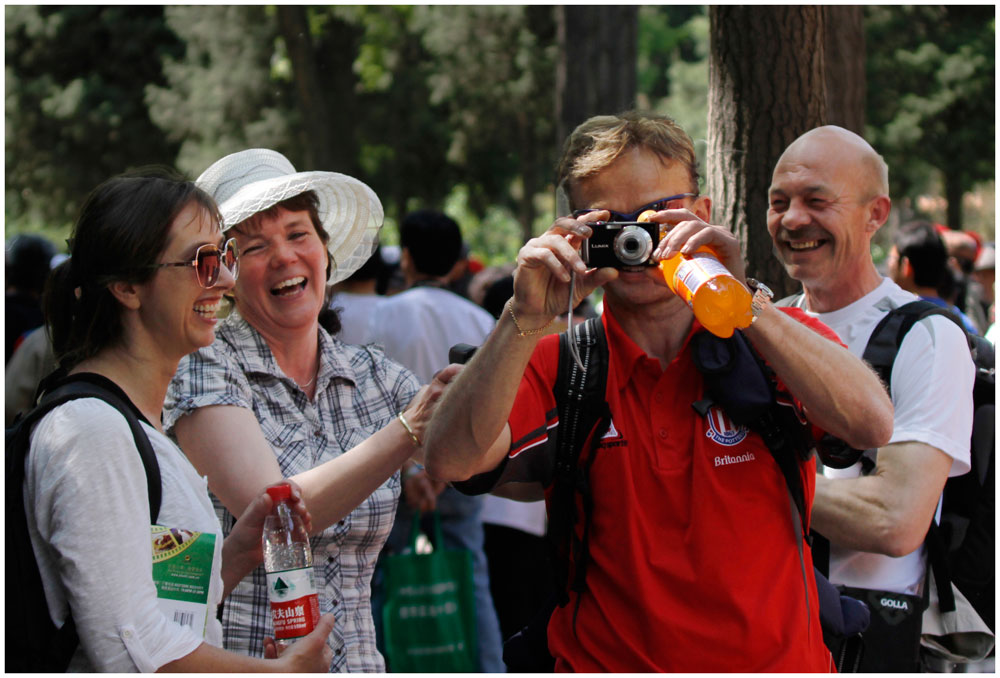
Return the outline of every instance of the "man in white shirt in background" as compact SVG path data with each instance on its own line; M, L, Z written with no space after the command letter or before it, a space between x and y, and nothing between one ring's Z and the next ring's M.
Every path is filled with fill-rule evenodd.
M339 318L341 322L341 329L336 338L346 343L360 345L369 343L369 325L380 297L378 288L380 276L388 272L382 258L380 245L364 264L346 279L335 285L330 307L339 310Z
M406 282L406 290L380 301L370 321L368 337L385 348L387 356L412 370L423 383L429 383L434 373L448 365L448 349L459 342L478 346L492 330L495 320L483 308L447 289L447 277L456 262L462 247L461 233L457 224L443 213L427 210L407 214L400 226L401 253L400 266Z
M435 373L449 364L448 349L457 344L481 345L494 327L494 318L483 308L447 289L448 277L462 253L462 236L457 223L445 214L431 210L420 210L407 215L400 225L401 267L406 283L405 291L377 302L369 325L368 340L384 347L387 357L412 370L423 383L429 383ZM466 496L438 481L431 480L421 468L409 462L403 468L403 495L386 548L398 551L408 545L414 509L440 512L445 548L463 548L472 551L476 594L480 673L504 672L500 629L489 588L488 566L483 549L482 497Z

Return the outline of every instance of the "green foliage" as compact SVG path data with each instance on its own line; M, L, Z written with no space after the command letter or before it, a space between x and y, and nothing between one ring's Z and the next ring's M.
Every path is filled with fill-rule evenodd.
M470 190L470 202L482 214L488 205L498 202L514 208L514 197L509 190L513 177L530 172L549 178L555 161L553 111L555 49L551 8L477 5L473 6L422 6L414 9L414 29L423 37L422 44L432 59L428 80L430 105L443 107L452 134L447 153L448 162L456 167Z
M186 48L183 54L165 58L162 66L167 81L161 85L151 84L145 90L151 118L180 146L175 161L178 168L195 177L217 159L229 153L251 147L269 147L296 157L292 133L297 117L290 99L287 57L277 47L277 32L274 17L261 6L168 6L165 11L168 24L176 34L185 36Z
M867 137L882 152L890 166L891 191L894 196L913 198L926 191L938 175L955 180L963 192L994 176L995 142L995 9L991 6L871 6L866 8L867 76Z
M172 164L177 149L151 121L144 102L143 89L146 83L163 83L161 59L179 53L184 46L164 22L162 6L6 6L5 11L5 68L6 160L5 211L7 231L36 230L47 224L60 233L66 232L86 194L108 177L145 164Z
M433 71L432 59L425 49L413 19L415 7L366 6L355 9L354 21L363 34L360 48L353 67L359 81L361 106L367 113L358 123L356 132L361 140L360 163L366 179L381 197L389 213L399 216L418 206L439 207L459 176L445 159L451 134L443 106L431 104L428 79Z
M516 219L509 209L497 206L490 206L485 213L481 213L471 207L469 201L469 189L464 186L457 186L445 200L443 211L456 220L461 228L464 240L483 263L487 265L498 265L515 261L521 245L520 227Z
M254 146L274 147L300 165L315 141L306 137L295 88L294 44L284 43L275 6L6 6L6 214L8 232L44 229L60 242L83 196L100 181L131 167L152 163L172 164L194 177L223 154ZM308 5L305 11L314 64L336 111L352 121L332 136L350 158L348 166L326 168L354 172L376 190L387 210L386 242L393 241L393 226L406 211L421 207L444 208L456 217L475 252L492 264L512 260L524 237L544 230L553 219L552 180L559 149L554 130L554 98L557 51L553 7L536 5ZM994 17L990 7L922 6L867 6L868 139L887 156L897 206L920 205L916 197L929 191L967 190L994 176ZM708 21L704 6L640 6L639 11L637 105L673 116L691 134L703 164L707 137ZM981 220L992 219L991 200L965 210Z
M700 166L704 167L707 145L709 22L705 8L696 6L641 6L639 16L639 106L671 116L692 137Z
M638 87L640 95L652 102L669 97L674 93L675 78L671 72L672 66L679 62L697 63L708 59L708 32L706 8L701 6L665 5L644 5L639 8L638 59ZM698 18L703 19L704 27L699 23Z

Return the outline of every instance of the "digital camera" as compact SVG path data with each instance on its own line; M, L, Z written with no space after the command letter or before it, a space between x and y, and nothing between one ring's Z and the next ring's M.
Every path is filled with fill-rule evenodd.
M612 267L620 269L634 266L657 265L651 257L652 253L660 241L660 224L649 222L595 222L590 224L593 234L583 243L582 258L590 268Z

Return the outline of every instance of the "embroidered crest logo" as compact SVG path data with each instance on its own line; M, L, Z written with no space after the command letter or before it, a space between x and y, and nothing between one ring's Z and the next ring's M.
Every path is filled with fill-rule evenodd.
M744 426L737 426L725 413L721 408L714 406L709 411L707 418L709 426L706 436L719 445L732 446L739 444L747 437L748 429Z
M615 427L613 420L609 422L609 426L606 432L602 437L602 440L615 439L620 437L619 433Z

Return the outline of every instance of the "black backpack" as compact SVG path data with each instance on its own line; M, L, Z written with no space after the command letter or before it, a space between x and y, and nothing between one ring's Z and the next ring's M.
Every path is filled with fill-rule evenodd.
M965 333L976 370L973 393L974 415L970 447L971 469L968 474L948 479L944 490L940 525L932 521L927 535L928 561L934 573L941 612L948 612L956 609L950 582L963 593L989 627L994 631L995 609L995 489L994 470L995 434L995 358L993 345L985 338L967 333L961 321L946 309L924 300L917 300L890 311L874 329L863 356L889 388L894 360L906 334L915 323L931 315L942 315L950 319Z
M12 672L65 672L79 643L73 619L70 615L62 627L56 628L50 616L41 577L28 530L24 499L25 466L30 447L30 434L35 424L51 410L68 401L80 398L99 398L117 409L125 418L131 430L147 476L151 523L156 523L161 503L161 487L159 467L153 449L136 413L124 393L110 380L96 374L80 373L60 380L44 393L36 408L19 416L5 434L6 456L5 506L6 592L6 670Z

